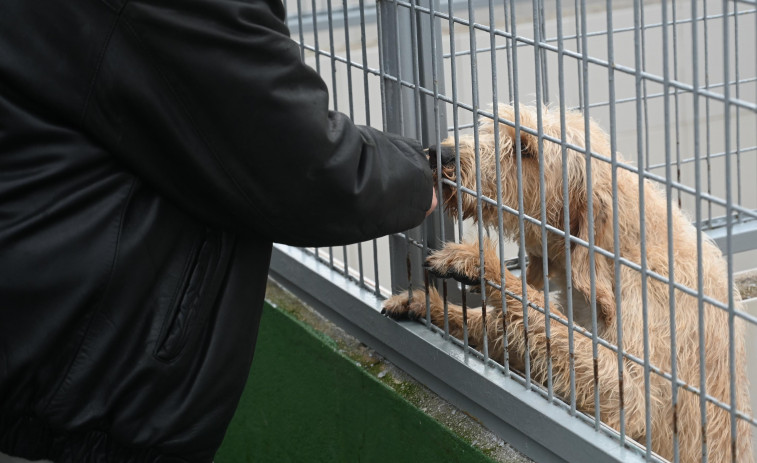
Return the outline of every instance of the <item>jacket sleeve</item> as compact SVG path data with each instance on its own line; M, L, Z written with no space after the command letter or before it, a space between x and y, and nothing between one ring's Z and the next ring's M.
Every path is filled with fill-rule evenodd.
M283 6L276 0L187 0L180 2L132 0L120 12L93 85L84 120L91 133L137 175L194 216L217 225L253 233L286 244L317 246L355 242L410 228L420 223L431 203L432 179L428 163L417 142L353 124L345 115L328 110L328 91L318 75L301 62L298 45L291 40L283 19Z

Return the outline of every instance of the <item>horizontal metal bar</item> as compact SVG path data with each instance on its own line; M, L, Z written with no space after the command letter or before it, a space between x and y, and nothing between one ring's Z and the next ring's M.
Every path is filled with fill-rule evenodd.
M745 222L733 224L731 230L731 245L730 252L737 253L753 250L757 247L757 220L751 220ZM727 245L728 229L724 225L717 226L704 232L713 239L720 249L726 252Z
M737 150L731 150L727 155L732 155L747 154L753 152L757 152L757 146L751 146L747 147L741 147ZM725 157L726 153L722 152L718 152L716 153L712 153L703 157L699 162L703 161L712 160ZM683 158L675 162L677 166L694 163L698 161L695 157L689 157L687 158ZM665 163L659 163L657 164L651 164L647 166L647 170L653 170L666 167Z
M620 445L614 431L604 426L598 431L582 420L577 420L561 407L551 404L539 394L508 378L499 369L489 366L475 356L467 354L458 346L417 322L396 322L380 314L382 301L369 291L360 288L339 273L318 262L311 254L299 249L275 245L271 263L271 276L322 314L410 374L441 396L477 418L501 438L537 462L644 462L639 447L630 442L625 448Z
M714 14L706 16L700 16L692 20L691 18L669 21L665 24L661 23L652 23L644 25L641 29L645 31L672 25L674 26L706 20L722 19L726 17L734 17L755 14L757 10L742 10L737 13L719 14ZM602 31L588 32L584 35L589 38L599 37L608 35L610 31L606 30L600 30ZM611 31L614 35L620 33L633 32L636 28L632 26L628 27L616 28ZM538 43L555 43L559 41L559 37L547 37ZM573 40L584 36L571 35L567 35L563 37L563 41ZM470 55L470 50L455 52L455 57ZM477 48L475 52L479 53L491 51L491 48ZM505 50L507 46L504 45L495 47L495 50ZM531 45L524 43L515 45L519 47L527 47ZM453 55L446 53L443 58L449 58Z
M706 20L721 19L725 17L741 16L755 13L756 10L743 10L724 14L712 14L705 16L698 16L694 18L677 19L676 21L669 21L665 24L658 22L644 25L643 30L648 30L662 27L666 25L679 25ZM332 10L332 28L344 28L344 10L340 8ZM313 31L313 12L306 12L301 15L302 21L302 33L309 33ZM360 21L360 12L359 7L348 7L347 12L348 22L356 26ZM286 21L292 35L299 32L299 21L297 13L287 16ZM365 8L364 21L369 24L376 22L376 12L373 4L369 8ZM328 11L320 10L315 13L317 24L325 24L328 20ZM465 0L454 0L453 5L453 10L467 10L469 3ZM488 6L489 0L472 0L474 9ZM615 28L612 33L632 32L634 27ZM587 37L606 35L608 30L587 33ZM757 0L739 0L740 3L753 6L757 5ZM448 7L448 1L442 1L437 11L446 11ZM546 37L544 42L558 42L558 37ZM567 35L562 39L566 41L578 38L576 35ZM528 0L518 0L523 4ZM445 58L450 56L445 54Z
M332 10L332 28L344 28L344 10L340 8ZM349 24L356 25L360 23L360 10L358 6L347 7L347 15ZM364 17L367 24L376 23L377 17L375 6L377 2L366 5ZM313 12L302 13L302 32L313 32ZM298 15L295 13L287 16L286 21L292 35L299 32L299 22ZM328 10L320 10L315 13L317 24L325 24L328 20ZM454 9L468 9L468 0L454 0L452 4ZM475 8L480 8L488 5L490 0L471 0ZM449 1L441 1L439 4L439 10L448 8ZM515 0L522 3L529 2L531 0Z

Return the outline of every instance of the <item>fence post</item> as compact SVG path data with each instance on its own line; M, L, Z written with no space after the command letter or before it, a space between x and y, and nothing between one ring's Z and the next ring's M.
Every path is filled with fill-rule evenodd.
M424 146L436 145L438 139L446 139L446 108L430 93L444 94L444 79L442 61L441 25L438 18L431 18L427 12L418 12L417 7L435 11L439 9L439 0L413 0L411 6L398 5L397 1L379 0L377 4L378 12L378 26L380 30L381 64L383 79L382 105L384 113L384 130L420 140ZM395 234L389 237L391 260L392 291L396 293L410 285L417 288L424 287L424 280L422 248L413 244L426 242L429 248L439 248L442 234L438 212L434 212L422 226L406 232L406 238ZM448 238L453 232L452 225L445 219L443 227Z

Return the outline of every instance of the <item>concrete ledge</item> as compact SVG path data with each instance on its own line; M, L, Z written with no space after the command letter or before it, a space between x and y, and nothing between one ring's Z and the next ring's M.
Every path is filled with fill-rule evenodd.
M734 275L735 284L739 291L743 300L745 300L757 298L757 270L747 270L749 271L740 272Z

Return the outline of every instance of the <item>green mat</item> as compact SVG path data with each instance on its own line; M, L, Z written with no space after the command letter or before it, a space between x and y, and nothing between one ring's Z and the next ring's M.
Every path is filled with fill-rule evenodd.
M215 463L266 462L435 462L489 462L493 461L412 405L338 352L334 341L267 303L263 315L255 357L246 389L222 446L215 458Z

